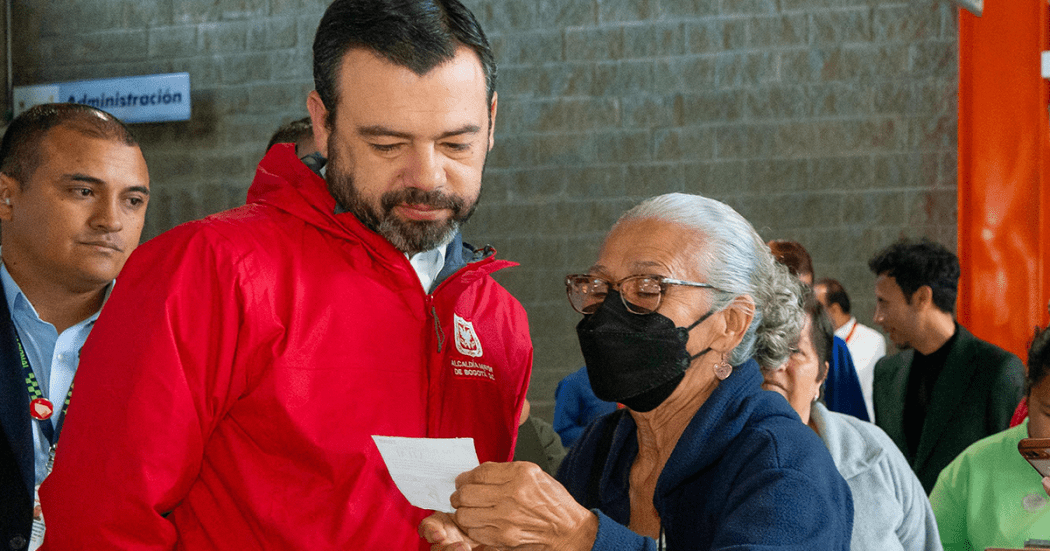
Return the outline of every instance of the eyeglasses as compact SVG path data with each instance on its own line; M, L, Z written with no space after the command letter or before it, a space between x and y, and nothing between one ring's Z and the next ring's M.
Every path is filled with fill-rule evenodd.
M603 302L610 290L618 290L626 309L633 314L643 315L655 312L658 308L665 292L670 285L678 285L702 288L718 289L712 285L669 278L653 275L637 275L624 278L617 283L613 283L603 278L585 274L566 275L566 290L569 301L575 311L586 315L594 313Z

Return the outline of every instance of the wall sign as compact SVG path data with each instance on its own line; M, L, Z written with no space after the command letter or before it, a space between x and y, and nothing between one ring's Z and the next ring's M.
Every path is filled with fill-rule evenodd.
M191 111L189 73L178 73L162 74L39 85L14 87L14 116L36 105L43 103L79 103L93 106L112 114L126 123L175 121L189 120Z

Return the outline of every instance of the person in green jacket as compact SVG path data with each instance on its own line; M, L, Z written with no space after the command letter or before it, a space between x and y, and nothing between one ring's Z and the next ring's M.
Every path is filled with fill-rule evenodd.
M1018 453L1018 442L1025 437L1050 438L1050 367L1050 330L1038 330L1029 350L1026 375L1026 392L1029 404L1029 418L1021 424L980 440L970 446L941 472L933 489L930 498L945 551L966 550L983 550L989 547L1022 548L1029 539L1050 540L1050 502L1041 475Z

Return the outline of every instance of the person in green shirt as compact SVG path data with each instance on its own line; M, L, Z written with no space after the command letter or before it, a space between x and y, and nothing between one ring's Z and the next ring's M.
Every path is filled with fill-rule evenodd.
M944 551L969 550L982 551L989 547L1022 548L1028 539L1050 539L1050 500L1041 477L1018 452L1018 442L1025 437L1050 438L1050 363L1050 330L1038 330L1029 350L1026 374L1026 393L1029 405L1029 418L1021 424L978 441L970 446L941 472L930 496Z

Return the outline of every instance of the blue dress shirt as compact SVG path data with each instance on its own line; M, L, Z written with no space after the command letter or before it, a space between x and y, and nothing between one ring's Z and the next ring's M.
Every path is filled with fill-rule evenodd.
M55 412L50 419L54 428L57 424L65 397L73 380L78 363L80 350L86 340L93 325L98 316L97 312L59 334L52 324L42 320L33 306L15 282L4 265L0 262L0 278L14 325L31 367L45 397L55 405ZM40 422L33 420L35 484L39 485L47 475L46 468L50 450L50 444L40 428ZM107 294L112 287L110 283Z

